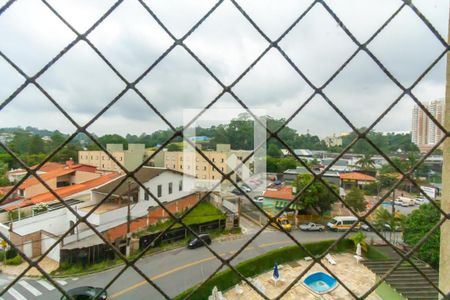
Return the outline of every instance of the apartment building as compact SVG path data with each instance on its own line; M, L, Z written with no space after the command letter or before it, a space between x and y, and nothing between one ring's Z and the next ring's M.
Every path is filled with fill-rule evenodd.
M166 168L171 169L194 176L199 180L208 181L219 181L222 177L219 171L215 168L201 155L193 150L191 151L177 151L173 152L167 151L164 158ZM242 161L251 154L251 151L245 150L232 150L229 144L218 144L215 151L207 150L202 150L205 155L220 171L225 173L229 172ZM239 168L235 174L233 174L232 179L235 180L249 176L253 163L253 156L245 163L246 168Z
M421 108L417 105L415 105L412 112L412 142L417 145L421 152L425 152L432 148L443 136L443 133ZM445 103L443 99L438 99L440 100L435 100L428 103L424 103L424 105L433 117L439 122L443 125L445 107Z
M145 144L128 144L128 149L125 151L122 144L107 144L106 149L126 170L133 170L139 166L144 161L145 155ZM78 160L80 164L84 164L94 166L100 171L107 172L112 171L122 173L123 171L104 151L78 151Z

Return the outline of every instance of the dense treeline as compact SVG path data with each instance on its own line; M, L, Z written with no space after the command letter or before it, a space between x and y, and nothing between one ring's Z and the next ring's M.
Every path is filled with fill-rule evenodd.
M69 136L58 131L41 130L31 127L23 128L0 128L0 134L9 135L7 145L15 154L29 166L39 163L55 149L59 147ZM286 148L282 141L293 149L323 150L337 152L341 151L356 138L356 134L352 133L343 138L343 145L339 147L328 147L325 142L315 135L307 134L299 134L298 131L286 125L278 134L280 140L272 138L266 133L267 142L268 170L274 172L299 165L294 159L282 157L281 149ZM209 127L196 127L196 136L207 136L210 140L202 145L203 149L215 149L216 144L231 144L232 149L250 150L254 148L254 120L248 114L241 114L227 124L223 124ZM128 134L124 136L116 134L110 134L94 137L104 146L109 143L121 143L126 148L129 143L141 143L148 147L155 147L164 143L174 135L170 129L156 131L150 134L144 133L137 135ZM388 154L393 153L399 150L409 153L418 151L417 147L412 143L410 134L391 134L385 135L375 132L371 132L367 135L375 144ZM94 150L99 148L86 134L79 134L52 157L50 161L63 162L71 158L76 160L78 156L77 151L84 149ZM6 169L19 168L20 164L0 147L0 172L0 180ZM372 155L376 153L375 149L365 141L358 141L349 151L353 153ZM278 119L267 116L262 119L271 131L276 131L284 125L286 119ZM182 141L182 137L176 137L170 141L177 144ZM264 137L264 129L261 129L262 134Z

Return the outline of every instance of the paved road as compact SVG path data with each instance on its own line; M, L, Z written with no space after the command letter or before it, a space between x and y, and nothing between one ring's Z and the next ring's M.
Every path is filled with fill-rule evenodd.
M204 280L220 266L220 261L205 248L190 250L183 248L147 257L141 260L137 265L142 271L159 285L169 296L173 297L188 288ZM159 292L148 284L136 271L129 269L122 274L108 290L111 299L164 299ZM14 285L12 290L5 293L1 298L6 300L13 299L17 300L32 299L60 299L60 293L46 281L27 278ZM277 248L294 244L284 233L269 229L265 231L251 243L247 249L237 256L231 263L234 264ZM97 274L61 280L59 282L66 290L74 287L86 285L105 286L119 271L124 266L120 266ZM213 241L212 248L225 257L232 255L252 236L248 234L238 239L227 241ZM311 242L338 238L342 233L325 232L319 233L294 231L293 235L301 242ZM5 285L12 279L4 276L0 280L0 287ZM253 233L253 229L247 229L248 233ZM368 233L369 239L374 233Z

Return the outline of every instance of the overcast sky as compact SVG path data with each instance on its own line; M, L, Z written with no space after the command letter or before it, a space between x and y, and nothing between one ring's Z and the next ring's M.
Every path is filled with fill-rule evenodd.
M95 115L126 86L87 44L81 41L37 80L58 103L82 125ZM129 81L133 81L173 43L171 39L136 0L125 1L87 37ZM266 47L267 43L229 1L225 1L186 41L187 46L227 85L233 82ZM29 75L33 75L63 48L75 38L74 34L38 0L19 0L0 16L0 50ZM221 88L202 67L181 47L175 47L137 86L144 95L174 126L182 125L183 109L202 108L221 92ZM321 86L354 51L356 46L321 5L316 5L294 29L281 41L280 46L305 75L317 86ZM357 127L368 126L402 92L380 69L369 56L361 52L323 91ZM420 19L408 7L369 44L369 48L405 86L409 86L444 49ZM272 49L262 59L232 90L251 108L264 109L273 117L288 117L311 95L312 90L277 51ZM31 84L0 112L0 127L19 126L32 126L70 133L75 129L46 97ZM97 134L115 133L126 134L150 133L167 127L134 92L128 92L88 129ZM401 1L387 0L330 0L326 1L360 42L365 42L390 15L401 5ZM312 1L275 1L247 0L238 2L271 39L277 39L308 6ZM197 20L213 6L215 1L160 0L147 2L149 6L176 37L182 37ZM308 132L322 136L351 130L321 97L316 96L292 122L290 126L302 133ZM62 1L52 0L55 9L80 32L87 30L113 2L104 0ZM445 97L445 61L443 58L412 92L423 102ZM449 0L422 0L413 1L443 37L447 37ZM382 131L410 131L412 100L405 97L375 129ZM4 100L25 80L0 57L0 102ZM225 95L215 104L215 108L240 107L230 95Z

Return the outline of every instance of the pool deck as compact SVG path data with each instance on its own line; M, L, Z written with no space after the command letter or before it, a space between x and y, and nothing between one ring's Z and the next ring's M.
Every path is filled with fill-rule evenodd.
M330 265L327 260L323 260L324 264L358 296L361 296L375 284L376 275L362 264L357 264L352 254L337 254L333 256L337 264L335 265ZM281 266L279 270L280 276L284 282L279 282L275 285L272 280L272 271L258 275L257 279L265 289L264 293L271 299L275 298L305 269L310 263L310 261L301 260ZM350 299L354 299L351 295L342 285L338 284L337 288L326 294L320 296L313 293L306 287L302 283L304 278L313 273L321 271L327 273L320 265L314 265L302 278L287 294L283 296L283 299L296 300L300 299L304 300L329 299L339 300ZM238 299L263 299L245 283L241 283L240 286L243 292L239 294L234 287L223 294L227 300ZM381 300L381 298L373 292L365 299L374 300Z

